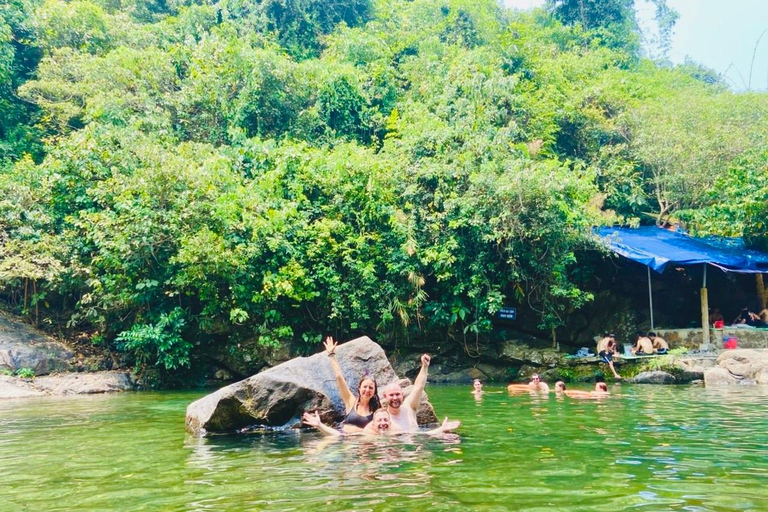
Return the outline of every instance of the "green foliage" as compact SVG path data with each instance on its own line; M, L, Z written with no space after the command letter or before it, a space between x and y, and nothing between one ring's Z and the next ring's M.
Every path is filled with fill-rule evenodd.
M143 368L148 365L160 367L166 370L173 370L190 365L190 353L193 345L182 338L182 331L186 323L184 310L176 308L167 314L162 312L155 323L137 323L130 330L121 332L116 338L118 348L131 354L139 368Z
M167 377L247 346L257 359L259 350L285 346L304 351L326 332L342 337L365 333L392 344L437 339L464 347L494 338L494 316L503 305L517 306L526 324L546 336L592 296L583 290L579 255L592 248L591 227L604 223L637 222L649 213L664 221L677 214L701 232L743 234L756 245L765 233L765 94L732 94L700 68L661 66L639 57L632 2L550 2L550 12L511 13L493 1L443 0L333 3L291 0L202 2L187 0L12 0L0 8L0 298L20 312L98 331L100 344L127 353L147 376Z
M36 375L35 371L30 368L24 367L22 368L18 368L14 373L14 375L20 378L27 379L31 379L35 377Z

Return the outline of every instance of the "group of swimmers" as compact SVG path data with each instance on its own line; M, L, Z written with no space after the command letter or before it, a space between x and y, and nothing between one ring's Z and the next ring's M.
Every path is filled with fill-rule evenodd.
M356 396L347 384L335 355L337 343L329 336L323 344L330 362L345 409L345 417L340 431L327 425L323 424L317 411L303 413L302 422L313 427L330 436L339 436L355 434L386 435L395 435L403 433L413 433L440 434L454 430L460 426L460 421L449 421L447 417L440 426L432 430L424 431L419 429L416 413L427 381L428 369L431 359L428 354L421 355L421 368L414 382L412 392L406 398L401 387L397 381L389 384L380 392L384 402L380 401L377 384L374 378L365 376L359 380Z
M557 381L554 386L554 393L558 396L566 396L570 398L601 398L610 395L606 382L597 382L593 391L571 390L566 389L566 384L562 381ZM542 380L539 374L533 374L528 384L509 384L506 390L510 393L528 392L538 394L549 394L551 391L547 383ZM482 382L478 379L474 380L472 394L478 399L484 394Z

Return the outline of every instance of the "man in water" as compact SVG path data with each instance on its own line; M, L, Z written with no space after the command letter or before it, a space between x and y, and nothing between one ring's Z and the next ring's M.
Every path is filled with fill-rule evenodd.
M546 383L542 381L539 375L535 373L531 377L531 379L528 385L530 391L541 393L549 393L550 389Z
M385 387L382 392L382 396L387 402L387 409L392 423L403 432L413 432L417 430L418 426L416 414L427 380L428 369L431 359L428 354L421 355L421 368L414 382L412 392L404 399L402 387L396 382L392 383Z
M621 377L615 369L613 361L614 356L618 354L617 344L615 338L615 334L610 333L605 335L597 344L597 351L601 361L608 364L615 378L620 379Z
M653 332L649 332L647 337L651 340L654 351L658 354L667 354L669 349L668 343L662 338L658 336Z
M635 346L630 351L635 355L650 355L654 353L653 344L651 340L646 336L642 333L638 332Z

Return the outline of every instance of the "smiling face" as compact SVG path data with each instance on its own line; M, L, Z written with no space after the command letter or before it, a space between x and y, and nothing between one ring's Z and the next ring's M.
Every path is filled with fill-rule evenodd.
M481 381L477 379L475 381L474 379L473 385L474 391L478 392L482 391L483 387L483 385Z
M377 387L375 382L371 379L367 378L363 378L360 383L358 387L358 393L360 398L362 402L366 403L377 394Z
M377 432L380 433L384 433L389 431L391 426L390 418L388 413L385 409L380 409L375 413L372 421Z
M383 396L387 401L388 405L391 409L398 410L402 404L403 400L403 394L402 390L398 384L392 384L384 390Z

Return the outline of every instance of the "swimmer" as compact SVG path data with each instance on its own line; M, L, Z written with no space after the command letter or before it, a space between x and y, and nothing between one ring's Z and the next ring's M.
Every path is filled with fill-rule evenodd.
M396 381L385 387L382 394L387 403L387 410L389 413L391 421L401 430L407 432L417 431L418 426L416 414L427 380L428 368L432 358L427 354L421 355L421 368L414 382L412 390L408 397L404 397L402 388Z
M473 389L471 392L475 399L479 399L482 398L483 394L484 394L482 381L479 379L474 379L473 384Z
M346 415L342 424L342 429L346 432L352 432L361 431L373 418L373 414L380 406L377 384L373 378L365 376L360 379L357 389L357 397L350 389L344 377L340 366L336 358L335 352L338 344L331 337L327 337L323 344L336 380L340 395L344 404Z
M579 399L591 399L604 397L609 395L607 385L603 382L598 382L594 391L571 390L567 390L564 381L558 381L555 385L555 391L556 395L560 396L564 395L570 398Z
M534 392L543 393L549 393L550 391L549 387L546 383L542 381L540 375L535 373L531 376L531 380L528 385L529 390Z

